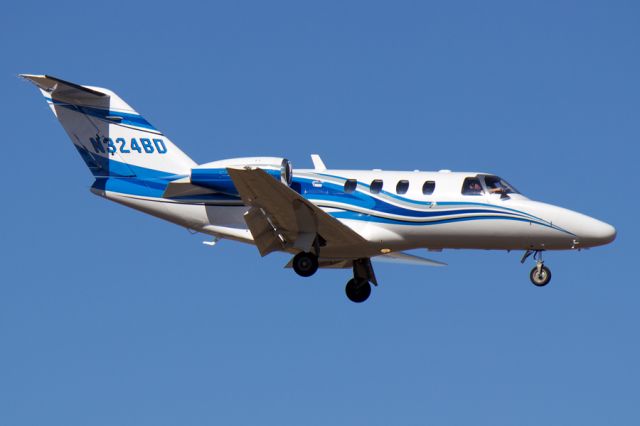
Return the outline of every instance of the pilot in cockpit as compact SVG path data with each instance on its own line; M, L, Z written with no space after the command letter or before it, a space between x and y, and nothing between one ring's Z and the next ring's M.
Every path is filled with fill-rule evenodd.
M501 184L500 181L490 181L492 182L484 181L487 186L489 193L495 194L496 193L503 193L504 189Z
M489 193L494 194L502 194L506 192L507 188L505 188L501 181L502 180L496 179L486 178L485 180L485 184L487 187Z
M467 191L466 189L465 194L470 195L478 195L482 194L482 188L479 181L475 179L472 179L468 181Z

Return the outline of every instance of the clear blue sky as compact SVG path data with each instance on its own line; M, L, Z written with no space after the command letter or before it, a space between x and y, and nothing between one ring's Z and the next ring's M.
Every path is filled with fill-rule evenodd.
M466 2L233 2L208 4L182 1L166 7L150 2L9 2L0 12L0 119L3 135L0 171L2 179L0 267L0 425L372 425L640 425L640 370L638 256L638 203L636 195L640 129L640 6L634 1ZM381 283L367 303L354 306L342 293L348 271L324 271L306 280L282 268L288 257L278 254L261 259L254 247L223 241L213 248L202 245L203 237L91 195L89 173L36 89L15 77L20 72L41 73L113 89L199 162L238 156L268 155L289 157L298 167L310 167L309 153L317 152L334 168L441 169L488 171L504 176L528 196L589 214L617 226L618 238L612 245L578 253L550 253L545 257L555 276L548 288L535 288L527 278L532 264L519 265L521 253L448 251L431 256L451 265L440 269L380 264L376 270Z

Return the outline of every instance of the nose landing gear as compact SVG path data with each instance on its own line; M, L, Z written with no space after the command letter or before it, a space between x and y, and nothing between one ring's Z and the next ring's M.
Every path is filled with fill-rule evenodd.
M527 258L533 254L533 257L536 262L536 266L531 270L530 275L530 279L532 283L536 286L541 287L546 286L550 282L551 278L551 272L549 268L545 266L542 257L542 250L527 250L521 259L521 263L524 263Z
M551 271L545 266L540 262L530 271L530 278L533 284L539 287L544 286L548 284L551 278Z

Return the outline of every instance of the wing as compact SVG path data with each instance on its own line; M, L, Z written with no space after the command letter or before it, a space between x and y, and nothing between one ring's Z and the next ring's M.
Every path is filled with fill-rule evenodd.
M261 169L237 169L227 168L228 172L245 205L252 207L245 215L245 220L254 238L256 244L262 256L277 250L298 249L309 252L318 239L324 243L334 245L345 245L368 244L367 240L345 225L331 216L287 186L278 181Z
M398 263L418 265L429 266L446 266L446 263L424 258L403 252L393 252L386 254L382 255L371 258L375 261L378 261L392 263Z

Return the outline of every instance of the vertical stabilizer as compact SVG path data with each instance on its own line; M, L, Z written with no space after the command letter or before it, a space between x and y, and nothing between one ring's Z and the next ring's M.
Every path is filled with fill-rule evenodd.
M161 132L152 125L112 91L103 88L83 86L46 75L35 75L21 74L22 77L32 82L38 87L87 165L96 178L123 177L133 177L142 178L175 175L187 175L196 164Z

